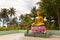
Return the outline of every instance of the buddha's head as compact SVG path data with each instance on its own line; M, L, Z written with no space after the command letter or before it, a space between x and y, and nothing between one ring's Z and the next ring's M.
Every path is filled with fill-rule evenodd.
M40 14L40 10L37 10L37 16L40 16L41 12Z

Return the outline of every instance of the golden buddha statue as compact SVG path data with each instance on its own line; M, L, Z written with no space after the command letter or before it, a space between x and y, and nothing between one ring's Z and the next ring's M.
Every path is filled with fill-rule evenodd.
M31 26L39 26L44 25L43 21L43 17L39 14L41 14L39 10L37 10L37 17L35 18L35 22L31 24L33 25Z

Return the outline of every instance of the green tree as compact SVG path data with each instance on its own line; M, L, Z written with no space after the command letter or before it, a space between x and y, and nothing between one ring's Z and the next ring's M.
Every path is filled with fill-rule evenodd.
M36 18L36 7L35 6L31 9L31 13L29 14L31 19L32 19L33 23L34 21L35 16Z
M31 27L32 20L29 14L26 14L25 16L25 20L27 27L27 33L29 33L29 30Z
M34 18L36 17L36 7L34 7L31 9L31 13L29 15Z
M20 27L21 29L25 29L26 25L25 17L22 13L19 17L19 18L21 22L20 23Z
M23 19L20 23L20 28L22 29L26 29L26 23Z
M18 18L14 17L11 22L15 28L16 27L18 26L17 19Z
M55 5L54 10L57 15L58 20L59 30L60 28L60 0L55 0Z
M57 24L57 21L60 28L60 14L59 16L60 12L60 0L41 0L41 2L38 2L39 6L40 6L41 12L43 15L47 17L49 23L50 22L51 22L52 19L56 21Z
M22 13L19 17L20 20L24 20L24 15Z
M11 18L10 18L11 20L13 15L14 17L16 13L14 12L16 12L14 8L13 7L9 9L8 14L8 16L9 14Z
M3 18L3 27L4 25L4 24L8 17L7 10L8 9L4 8L2 10L1 8L0 16L2 20Z

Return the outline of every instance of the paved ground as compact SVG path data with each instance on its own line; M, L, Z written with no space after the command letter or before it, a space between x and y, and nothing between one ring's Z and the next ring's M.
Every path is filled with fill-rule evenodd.
M25 37L22 39L27 40L60 40L60 36L54 35L49 38L43 38L31 37Z
M14 34L4 35L0 36L0 40L22 40L22 37L24 37L24 33L18 33Z
M12 34L0 36L0 40L60 40L60 36L58 35L52 35L52 36L48 38L44 38L32 37L26 37L25 38L24 33L15 33L17 34Z

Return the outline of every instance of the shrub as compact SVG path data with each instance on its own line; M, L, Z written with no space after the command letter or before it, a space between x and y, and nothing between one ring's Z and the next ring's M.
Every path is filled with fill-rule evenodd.
M20 27L16 26L18 27L14 26L12 27L0 27L0 31L4 31L13 30L20 30Z
M46 25L46 28L49 30L55 30L56 28L55 24L53 23L49 23L49 21Z
M5 27L0 27L0 31L6 31L8 29Z

